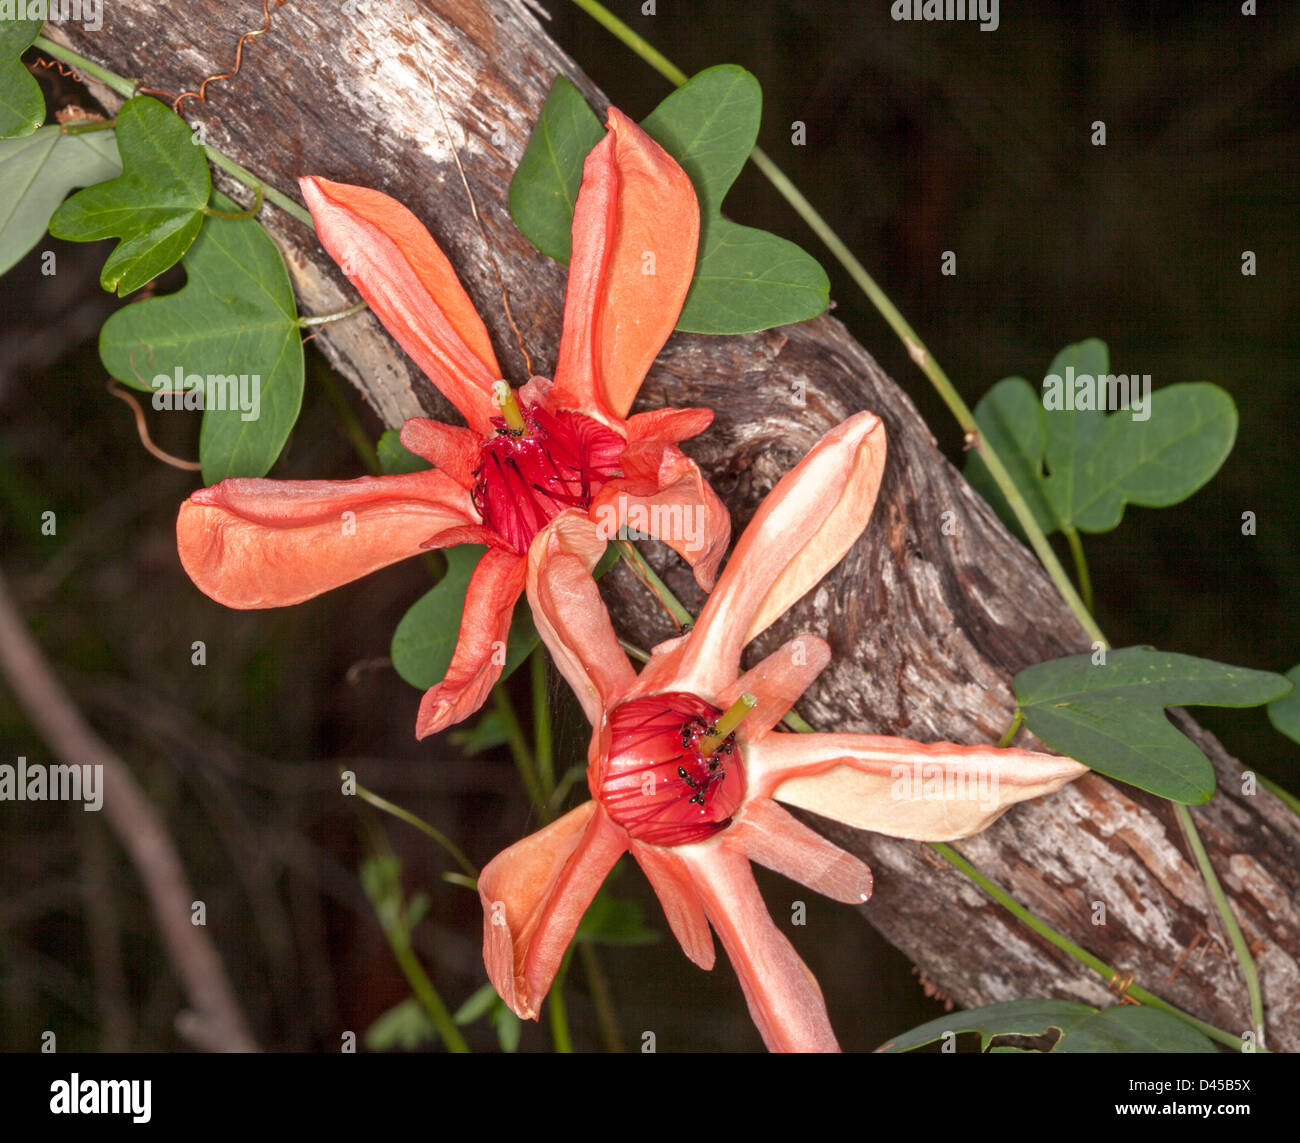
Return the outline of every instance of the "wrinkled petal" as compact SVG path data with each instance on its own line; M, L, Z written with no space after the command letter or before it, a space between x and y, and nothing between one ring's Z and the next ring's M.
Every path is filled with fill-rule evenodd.
M505 660L505 650L515 604L523 590L526 570L525 561L511 552L490 548L480 559L468 583L456 647L444 679L424 694L417 717L416 736L422 739L466 718L481 707L501 674Z
M621 457L625 478L610 481L591 503L591 517L601 525L603 534L611 539L622 527L654 537L674 549L694 570L697 582L706 590L712 588L720 564L730 541L730 517L725 507L700 472L697 465L672 445L638 443L629 446Z
M617 638L591 572L603 554L607 544L586 516L575 511L563 512L535 537L528 554L527 592L537 630L550 651L556 665L574 691L593 727L601 727L603 712L615 704L637 678Z
M841 559L865 529L875 503L885 463L885 433L878 416L862 411L827 433L769 493L740 538L689 639L671 651L672 658L659 669L675 672L679 688L702 694L717 694L738 675L741 649L817 583Z
M829 645L818 637L805 634L791 640L721 691L714 701L720 709L728 709L744 693L752 694L758 701L737 730L738 739L745 744L761 741L784 716L830 661L831 654Z
M690 870L677 854L670 849L641 843L634 840L631 844L631 851L656 893L672 931L677 938L686 956L700 968L711 970L715 962L715 950L711 932L701 899L692 879Z
M400 439L403 446L449 476L466 489L473 489L476 482L475 471L479 463L480 438L471 430L462 427L449 425L427 418L411 418L404 423L400 431Z
M744 853L748 858L825 896L844 903L861 905L869 899L873 886L872 874L865 863L805 826L780 806L766 798L752 798L747 802L742 814L726 833L723 844Z
M714 418L713 410L706 408L662 408L633 415L625 423L626 434L629 444L644 441L655 441L675 444L703 433L711 425Z
M587 156L574 213L572 251L555 383L562 407L602 414L602 419L625 416L653 360L675 326L694 273L700 221L695 191L686 173L650 137L614 107L609 109L608 134Z
M747 774L756 795L766 795L853 826L895 837L929 841L956 840L982 831L1014 803L1042 796L1087 772L1087 768L1066 757L984 745L924 744L901 738L847 734L789 734L777 732L746 749Z
M612 867L627 848L626 838L592 802L588 802L502 852L482 872L477 882L484 913L484 959L488 975L501 998L519 1017L536 1019L541 1004L584 913Z
M478 521L469 493L441 472L427 471L401 476L367 477L349 481L291 481L233 478L197 492L182 504L177 521L177 543L181 562L196 585L214 600L232 608L253 609L295 604L419 552L429 537Z
M391 335L480 436L490 432L490 419L496 412L491 399L491 384L501 377L487 330L447 259L425 227L404 205L377 191L308 176L299 180L304 199L312 214L321 243L344 272Z
M718 843L683 847L679 852L690 868L709 921L721 939L739 979L752 1016L769 1050L795 1052L834 1052L840 1049L832 1031L820 987L786 937L774 925L757 887L747 857Z

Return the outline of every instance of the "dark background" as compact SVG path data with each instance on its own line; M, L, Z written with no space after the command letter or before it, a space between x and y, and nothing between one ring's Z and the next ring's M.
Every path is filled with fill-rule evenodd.
M970 404L1008 374L1037 380L1060 347L1093 335L1108 342L1115 371L1151 374L1154 386L1211 380L1232 394L1241 416L1236 448L1217 477L1186 503L1160 511L1130 508L1114 533L1086 538L1101 625L1117 646L1141 643L1252 667L1284 671L1297 661L1297 528L1291 477L1297 440L1297 201L1300 23L1294 6L1263 2L1260 16L1241 17L1238 5L1127 4L1123 13L1079 3L1001 4L1000 27L891 22L888 3L683 3L659 0L654 17L627 2L613 8L688 73L725 61L749 67L766 93L761 144L813 202L914 325ZM0 281L0 468L5 570L34 634L87 715L164 811L259 1041L270 1048L337 1050L341 1030L361 1031L408 993L357 881L363 846L357 804L338 797L338 767L452 834L480 865L536 826L504 750L466 762L446 740L417 745L411 733L418 696L385 665L392 628L430 581L415 561L296 608L252 614L225 611L194 590L177 563L171 522L196 479L157 463L140 448L128 410L106 392L94 337L115 303L96 284L105 249L46 241ZM171 1025L180 1000L131 869L99 817L63 805L0 804L0 1048L31 1051L51 1028L61 1049L184 1048ZM903 960L849 909L759 871L771 910L820 979L843 1046L861 1050L941 1011ZM726 959L705 975L681 956L640 873L629 867L615 885L665 937L651 947L601 949L627 1045L652 1028L660 1050L761 1047ZM726 202L731 217L800 241L830 272L837 314L913 397L947 454L961 464L960 431L889 329L760 174L748 169ZM405 861L404 885L434 896L415 943L444 996L454 1006L483 982L477 896L439 879L450 863L420 835L389 819L382 825ZM550 32L621 108L639 119L667 93L669 85L578 10L552 0ZM323 362L311 353L304 414L274 475L341 479L361 473L330 400ZM1296 746L1273 731L1263 711L1196 711L1245 764L1300 790ZM0 689L4 760L56 762L5 690ZM562 762L584 756L586 725L554 679ZM581 971L567 990L578 1048L598 1046ZM197 455L197 424L152 418L156 439L177 455ZM545 1048L545 1026L525 1028L524 1048ZM792 901L807 902L807 927L789 928ZM52 109L77 89L47 80ZM57 536L40 536L40 512L57 512ZM957 277L939 275L942 251L957 252ZM54 249L59 273L41 277L39 255ZM1107 146L1090 145L1092 121L1106 122ZM207 643L207 666L191 666L190 644ZM1245 249L1258 255L1257 277L1240 274ZM1258 535L1241 536L1242 512L1256 513ZM792 122L806 124L807 145L791 145ZM237 86L211 93L237 109ZM482 1026L470 1031L476 1047L494 1043ZM347 395L373 437L381 428Z

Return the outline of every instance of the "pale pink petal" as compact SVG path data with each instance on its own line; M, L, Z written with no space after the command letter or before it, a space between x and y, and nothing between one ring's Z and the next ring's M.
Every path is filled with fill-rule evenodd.
M471 430L462 427L449 425L427 418L411 418L404 423L400 432L401 444L411 452L423 458L467 489L473 489L476 482L475 471L479 464L481 438Z
M750 859L832 899L854 905L865 904L872 892L872 875L866 864L802 824L784 809L768 799L751 797L724 837L723 845L743 852Z
M285 481L236 477L197 492L182 504L177 521L177 543L181 562L196 585L210 597L232 608L251 609L292 605L420 552L427 540L456 527L474 525L479 518L468 491L440 472L428 471L401 476L367 477L349 481Z
M751 1015L770 1051L790 1052L834 1052L839 1050L817 982L785 936L775 926L762 899L746 856L717 843L681 847L679 852L691 870L701 900L709 920L723 944L740 981Z
M466 718L481 707L501 674L514 606L523 590L526 571L525 560L511 552L490 547L480 559L468 583L456 647L444 679L425 693L420 706L416 727L416 737L422 739Z
M484 959L489 978L503 1000L519 1017L536 1019L542 1003L582 917L610 870L627 848L627 837L590 801L499 854L479 875L478 887L484 912Z
M730 539L730 517L724 505L701 475L697 465L672 445L636 443L624 451L622 462L625 477L608 482L591 504L591 518L601 524L604 534L611 537L623 526L645 534L671 546L694 570L697 582L706 590L712 587ZM653 462L648 472L642 467L648 458Z
M633 840L630 850L647 877L659 900L672 930L687 957L699 967L709 971L715 963L714 944L706 915L689 869L677 854L670 849L641 843Z
M591 572L603 554L607 543L586 516L574 510L560 514L533 539L528 555L527 592L537 630L550 651L558 669L569 682L593 727L600 727L604 711L616 703L637 678L620 646Z
M495 415L490 386L501 376L486 328L442 251L419 220L403 204L375 190L332 182L317 176L299 179L304 199L312 214L321 243L351 281L390 334L481 436L491 432L490 418Z
M746 693L752 694L758 701L737 730L737 738L743 744L761 741L784 716L830 661L830 647L824 640L812 635L801 635L785 644L720 692L712 701L721 709L727 709Z
M1014 803L1042 796L1087 772L1087 768L1066 757L984 745L924 744L901 738L847 734L791 734L774 732L745 750L747 776L755 796L768 796L859 828L902 838L932 841L952 840L980 832Z
M697 200L689 177L649 136L615 108L609 108L608 134L587 156L573 219L573 240L560 349L554 376L559 407L600 414L602 420L625 417L649 368L676 324L694 272L700 220Z

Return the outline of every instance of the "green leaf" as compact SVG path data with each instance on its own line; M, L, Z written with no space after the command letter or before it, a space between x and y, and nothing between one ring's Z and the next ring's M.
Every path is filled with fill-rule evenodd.
M298 416L303 393L304 357L291 283L278 248L257 221L209 218L184 261L188 283L174 295L137 302L111 315L100 333L100 354L106 368L123 383L154 394L155 407L164 407L166 385L174 386L177 370L183 378L237 379L238 399L218 381L213 387L216 407L204 409L200 448L203 478L209 485L231 476L261 477L276 461ZM155 390L149 381L165 378Z
M505 723L497 711L489 709L470 729L458 728L449 732L450 741L467 755L472 756L508 742L509 736Z
M1293 685L1293 690L1268 704L1267 709L1269 718L1276 730L1300 744L1300 663L1287 672L1286 677Z
M660 934L645 926L640 905L633 901L615 898L601 890L590 904L575 934L575 940L611 945L638 946L653 943L660 939Z
M452 1018L454 1023L459 1026L468 1026L489 1012L498 996L493 985L489 982L483 985L468 997L464 1003L457 1009Z
M1108 415L1099 409L1063 407L1074 381L1083 376L1093 380L1092 396L1110 406L1121 395L1118 387L1110 398L1111 373L1106 345L1094 338L1062 349L1049 367L1041 393L1018 377L999 381L979 403L974 412L981 431L995 449L1046 535L1065 526L1088 532L1107 531L1119 525L1126 504L1160 508L1180 502L1202 487L1220 468L1235 440L1238 419L1234 402L1225 391L1209 383L1174 384L1150 394L1144 408L1122 409ZM965 468L969 480L1004 520L1019 533L1018 524L979 456L972 452Z
M825 311L829 300L829 281L819 264L798 246L769 233L736 224L720 217L722 201L753 149L761 117L761 88L751 73L731 64L703 70L665 99L641 125L678 162L692 179L701 208L701 236L695 276L676 327L683 331L717 334L751 332L808 319ZM564 79L556 79L511 185L509 206L520 230L543 252L567 264L571 251L570 228L585 155L604 135L600 124L575 88Z
M415 997L409 997L379 1016L363 1035L368 1050L379 1052L397 1049L414 1050L437 1041L438 1033L429 1015Z
M509 188L509 208L517 226L542 253L566 265L571 257L571 224L585 157L605 134L602 124L573 84L562 76L556 76Z
M106 261L100 277L102 287L123 297L144 285L180 260L198 236L211 191L210 173L202 147L196 143L189 127L179 116L150 97L137 97L124 103L117 118L117 134L124 172L117 178L78 193L61 206L49 225L53 236L81 242L116 237L122 240Z
M40 34L44 21L37 19L0 19L0 139L28 136L39 127L45 118L45 102L40 86L21 62L21 56Z
M425 459L407 450L400 440L400 433L395 430L387 430L380 437L376 447L377 455L382 472L386 475L408 474L433 467Z
M53 212L71 190L111 179L120 173L121 167L113 130L65 135L58 126L48 126L24 138L0 141L0 275L8 271L38 243L46 232Z
M1170 723L1163 710L1176 704L1245 707L1263 704L1284 694L1291 684L1281 676L1141 646L1105 652L1105 663L1094 665L1094 655L1087 653L1038 664L1021 671L1014 680L1014 690L1030 730L1050 746L1100 772L1166 798L1188 804L1204 803L1213 795L1215 780L1211 763L1196 746Z
M443 679L449 666L457 640L470 577L486 548L479 545L459 545L445 550L449 568L441 581L410 608L394 632L391 651L395 670L410 684L422 690L431 688ZM539 641L527 603L517 603L506 644L505 662L501 677L503 681L519 666Z
M1025 379L1011 376L996 383L975 407L974 414L980 431L1006 467L1016 487L1020 490L1044 534L1049 534L1059 528L1059 522L1046 496L1043 480L1042 461L1045 439L1044 413L1039 395ZM969 482L989 503L1008 527L1023 536L1018 522L978 453L972 450L968 455L965 474Z
M1048 999L1033 999L1001 1003L974 1010L949 1014L920 1026L890 1041L879 1050L898 1054L944 1039L948 1034L978 1033L982 1051L999 1052L1026 1050L1060 1054L1150 1052L1179 1053L1213 1053L1218 1051L1206 1037L1173 1015L1151 1008L1118 1006L1100 1010L1081 1003Z
M497 1033L499 1045L505 1053L514 1053L517 1049L520 1041L522 1024L520 1018L498 998L493 1005L490 1019Z

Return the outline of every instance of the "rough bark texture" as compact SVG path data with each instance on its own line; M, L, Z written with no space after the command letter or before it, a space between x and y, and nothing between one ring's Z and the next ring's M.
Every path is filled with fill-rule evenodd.
M882 495L868 531L849 557L751 652L758 654L799 629L827 634L836 658L801 707L814 726L965 742L997 740L1014 709L1009 679L1027 664L1088 648L1085 637L1030 554L1010 536L942 455L910 401L836 320L825 318L795 328L730 339L675 335L643 388L638 407L708 405L719 411L712 431L687 446L730 507L738 531L772 483L829 427L858 408L877 411L888 428L890 457ZM506 375L521 383L526 373L483 238L472 217L449 145L459 153L522 338L538 373L548 374L555 361L565 270L538 254L514 228L505 205L507 185L555 73L570 77L600 111L607 102L519 1L497 0L358 0L355 5L289 5L273 10L271 32L247 43L241 73L208 86L208 101L186 100L181 110L215 145L295 198L297 176L311 173L379 188L411 206L447 252L489 325ZM1057 928L1166 999L1234 1033L1248 1031L1249 1011L1241 975L1169 805L1091 775L1050 799L1016 808L985 833L958 845L970 861ZM1106 983L1033 934L919 844L855 833L821 821L820 827L869 861L876 873L876 895L863 914L953 1000L967 1006L1046 994L1108 1004ZM1260 967L1272 1048L1300 1049L1300 821L1267 792L1242 795L1242 768L1189 719L1183 724L1216 764L1221 792L1194 817ZM179 92L232 67L236 32L260 26L259 5L214 0L177 5L153 1L114 7L97 35L70 23L48 33L121 74L145 76L145 86ZM318 343L388 425L418 414L455 416L368 314L327 328ZM306 228L272 207L262 217L282 245L305 313L336 311L355 296ZM616 620L638 643L669 630L645 591L620 572L605 581ZM650 553L676 591L698 604L690 578L661 552Z

